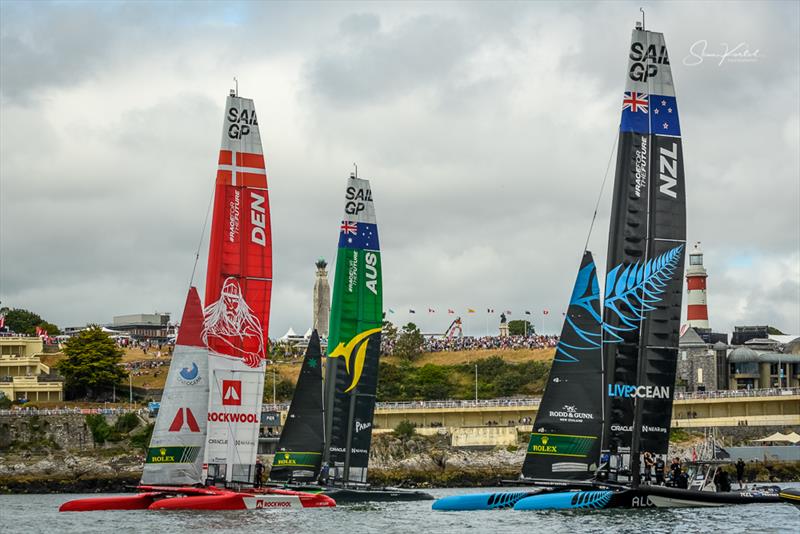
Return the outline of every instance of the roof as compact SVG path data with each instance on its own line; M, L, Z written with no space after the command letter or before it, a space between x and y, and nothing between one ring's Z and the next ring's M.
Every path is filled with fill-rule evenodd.
M768 351L758 351L746 346L739 346L732 350L728 357L728 362L733 363L758 362L759 363L800 363L800 354L786 354Z
M680 338L679 343L679 347L689 347L693 346L704 347L708 345L699 335L693 327L689 327Z

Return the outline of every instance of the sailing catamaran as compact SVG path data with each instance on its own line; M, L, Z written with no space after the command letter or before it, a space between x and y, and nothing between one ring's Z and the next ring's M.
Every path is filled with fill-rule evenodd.
M545 394L534 426L523 472L530 483L546 485L537 491L473 495L463 501L451 496L436 502L434 510L509 508L524 510L578 508L708 506L756 502L778 502L777 494L767 491L714 493L707 487L684 489L640 484L640 453L666 454L668 446L678 348L686 226L684 174L680 124L668 54L663 34L646 30L638 23L632 34L622 112L609 237L603 313L599 316L597 291L589 291L579 274ZM586 322L578 324L574 317L578 310ZM580 420L580 432L567 430Z
M270 480L291 483L288 487L308 491L320 491L342 502L417 500L433 500L432 496L424 492L394 488L377 488L367 484L367 475L379 364L382 323L382 275L378 231L370 182L352 174L348 180L345 197L345 213L339 229L339 239L330 322L323 407L323 391L319 386L321 376L315 362L319 361L319 343L312 337L276 453ZM321 485L315 484L323 467L325 471Z
M326 507L336 505L331 497L278 489L253 487L267 350L272 274L272 249L267 180L254 102L232 91L227 100L217 171L205 293L206 307L202 310L196 289L190 288L178 338L146 462L139 495L71 501L61 507L62 512L107 509L164 509L223 510L263 508Z

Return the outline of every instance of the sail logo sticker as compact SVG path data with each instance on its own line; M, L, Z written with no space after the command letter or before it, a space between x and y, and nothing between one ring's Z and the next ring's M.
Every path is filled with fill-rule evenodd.
M232 106L228 111L227 119L230 124L228 128L228 136L232 139L240 139L250 134L252 126L258 126L256 113L255 110L241 109Z
M365 255L365 266L366 286L373 294L377 295L377 254L368 251Z
M252 226L251 231L251 241L263 247L266 246L266 219L265 196L251 191L251 222Z
M372 426L372 422L362 423L356 420L355 425L355 432L358 433L364 430L370 429Z
M186 368L182 368L179 372L178 380L183 383L187 385L193 385L199 382L201 378L199 373L199 369L196 363L192 362L191 368L187 367Z
M360 333L353 337L347 344L340 342L336 348L328 355L329 358L340 357L344 358L346 371L352 378L351 384L344 392L348 392L355 388L359 381L363 370L369 338L373 335L380 334L382 328L378 327ZM356 351L355 357L352 356L354 351Z
M242 397L241 386L241 380L223 380L222 385L222 405L231 405L240 406Z
M622 384L608 384L608 396L614 398L632 398L655 399L671 399L670 388L667 386L638 386Z
M585 421L594 419L594 414L590 413L579 412L574 405L564 405L561 410L553 410L549 411L549 416L563 422L571 422L580 423Z
M673 142L671 150L667 150L664 146L660 148L659 167L660 177L661 183L659 187L659 192L676 200L677 194L674 189L677 184L677 180L678 176L677 171L678 164L677 155L677 143Z
M242 359L246 365L252 368L258 367L265 358L265 346L263 333L260 321L250 308L245 300L238 282L235 277L228 277L223 284L219 299L204 309L204 321L203 340L213 355L233 357Z
M185 420L190 432L200 432L199 426L190 408L185 407L183 408L179 408L168 430L170 432L180 432L184 425Z

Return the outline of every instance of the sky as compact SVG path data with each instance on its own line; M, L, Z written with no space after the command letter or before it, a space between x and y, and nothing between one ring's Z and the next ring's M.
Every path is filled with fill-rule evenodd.
M31 310L62 327L111 322L113 315L160 312L180 316L212 192L226 95L238 77L240 94L255 101L269 177L274 249L274 280L270 335L277 338L290 327L302 333L310 326L316 258L335 259L346 178L357 162L360 177L371 180L381 237L385 306L393 323L416 322L425 333L443 332L450 322L448 307L464 317L466 334L496 333L499 317L484 310L512 310L511 320L530 309L537 330L559 332L618 129L631 29L645 6L647 28L665 33L680 110L685 162L689 243L702 242L707 271L710 326L725 333L742 324L769 324L800 335L800 10L797 2L422 2L0 2L0 304ZM613 162L588 245L604 273ZM194 280L202 292L209 235L205 233ZM719 55L727 49L750 55L696 58L700 50Z

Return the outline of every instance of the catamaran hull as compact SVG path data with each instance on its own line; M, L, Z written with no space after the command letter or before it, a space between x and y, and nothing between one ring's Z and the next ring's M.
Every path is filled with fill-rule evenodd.
M499 492L456 495L444 497L436 500L432 505L432 509L438 511L463 511L492 510L513 508L520 500L541 493L543 489L533 491Z
M108 497L101 497L71 500L61 505L59 509L60 512L76 512L93 511L116 510L141 510L146 509L154 503L155 499L161 497L161 493L141 493L136 495L132 495Z
M330 497L325 495L275 489L256 490L245 492L238 492L214 488L177 487L178 488L160 488L156 491L150 491L130 496L101 497L75 500L65 503L59 508L62 512L124 510L245 510L268 509L290 509L336 507L336 501Z
M523 498L515 504L514 510L592 509L625 508L648 508L652 507L663 508L711 507L732 505L781 502L778 493L755 491L721 492L712 492L689 490L657 486L649 486L634 489L558 492Z
M350 488L324 488L323 494L332 498L338 503L382 502L421 501L434 500L433 496L422 491L393 488L360 489Z
M800 489L796 488L786 489L782 490L779 494L781 501L786 503L795 505L796 507L800 508Z

